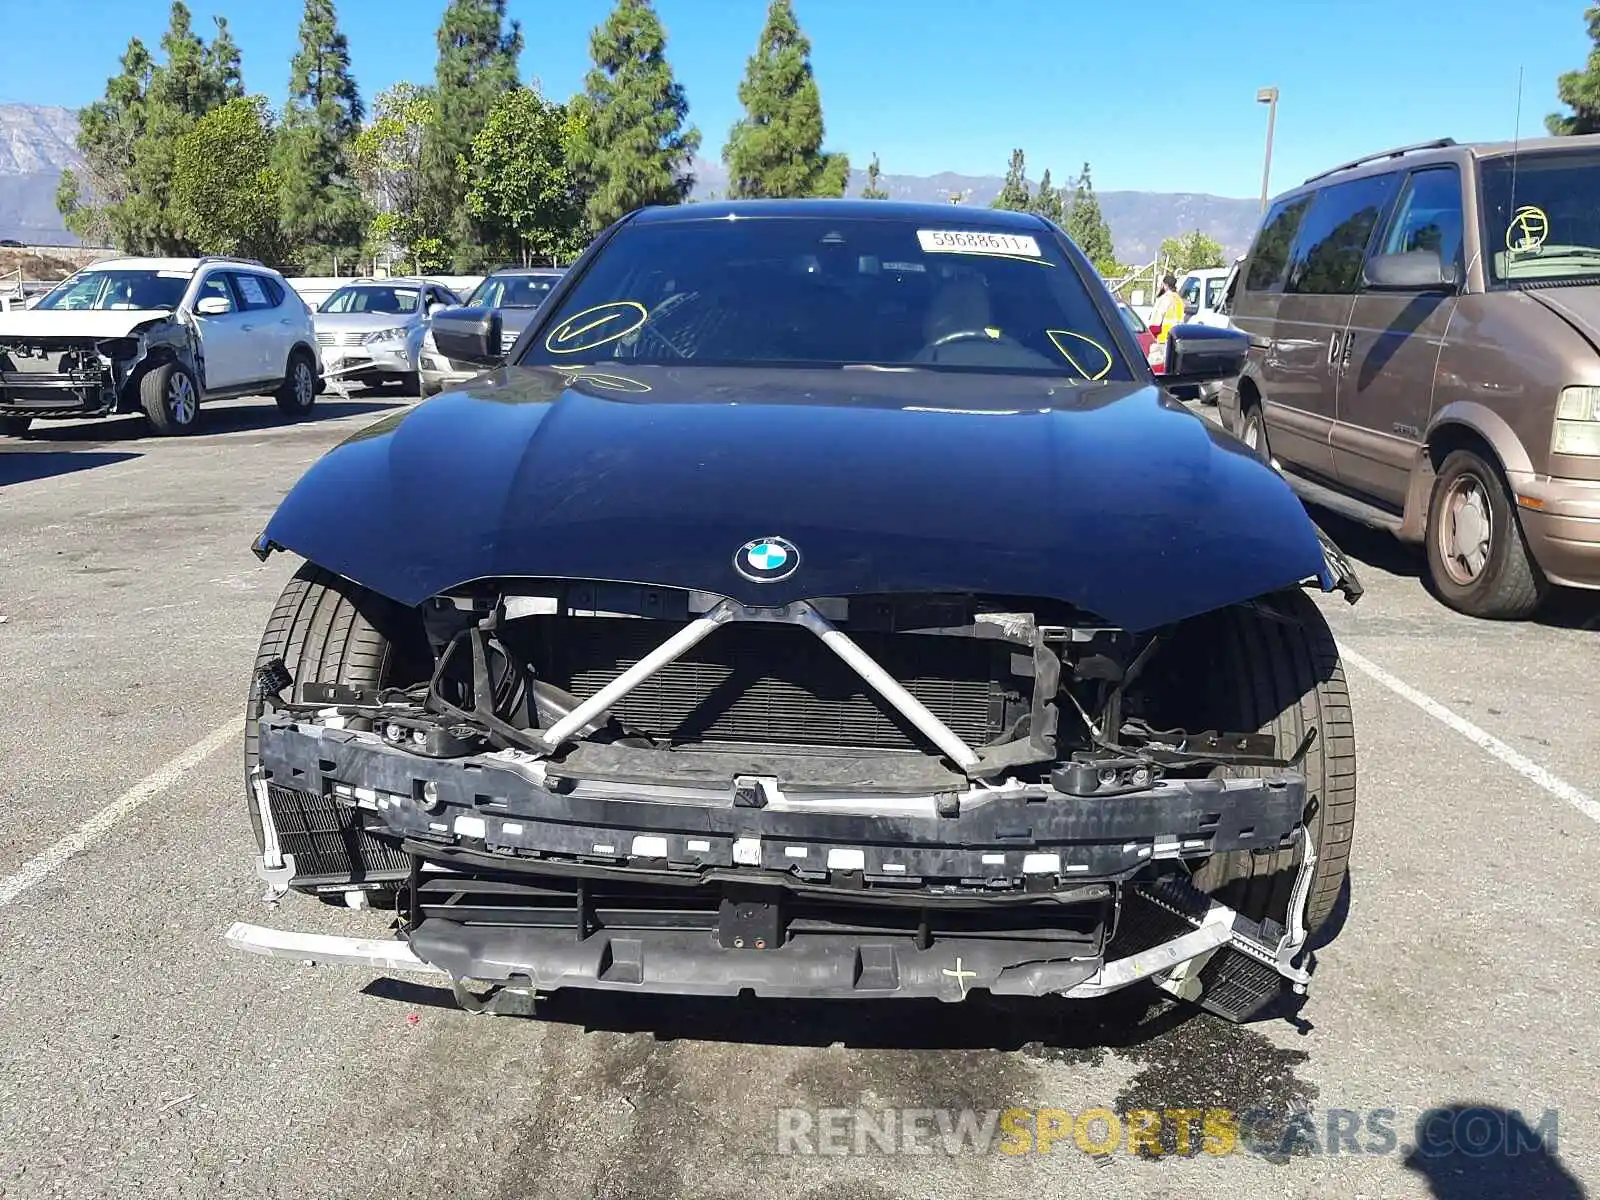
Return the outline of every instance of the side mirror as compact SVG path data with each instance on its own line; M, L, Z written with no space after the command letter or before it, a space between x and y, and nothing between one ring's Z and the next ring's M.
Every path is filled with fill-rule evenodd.
M207 316L225 315L233 311L233 307L226 298L217 296L206 296L198 301L195 307L195 311L198 315Z
M1184 304L1183 310L1185 319L1192 318L1198 310L1197 304L1190 302Z
M497 310L481 308L439 307L432 319L433 340L440 354L449 359L485 366L497 366L504 360L501 350L502 316Z
M1454 290L1459 284L1455 263L1445 264L1437 250L1418 250L1402 253L1377 255L1370 259L1363 272L1363 283L1368 289L1396 291L1423 291Z
M1235 330L1211 326L1182 324L1169 331L1166 346L1165 370L1162 374L1162 386L1176 386L1235 379L1243 372L1250 343L1248 336Z

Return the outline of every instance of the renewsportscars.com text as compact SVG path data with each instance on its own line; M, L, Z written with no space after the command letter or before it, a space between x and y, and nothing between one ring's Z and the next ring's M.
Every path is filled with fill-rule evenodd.
M1101 1107L1072 1112L1057 1108L1012 1107L1004 1109L914 1109L784 1108L776 1112L776 1153L783 1155L862 1156L868 1155L999 1154L1014 1156L1063 1152L1103 1157L1120 1153L1181 1156L1251 1154L1268 1156L1419 1154L1424 1157L1485 1157L1558 1152L1558 1110L1545 1110L1533 1121L1517 1111L1484 1107L1427 1109L1409 1118L1392 1109L1340 1109L1294 1113L1208 1108L1133 1109L1120 1112Z

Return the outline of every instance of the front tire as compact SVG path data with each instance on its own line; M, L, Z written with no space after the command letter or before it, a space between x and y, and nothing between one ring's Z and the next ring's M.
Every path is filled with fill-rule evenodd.
M1440 599L1455 610L1480 618L1514 620L1529 617L1540 607L1548 592L1548 584L1528 550L1511 497L1498 470L1473 450L1460 449L1448 454L1436 475L1430 501L1425 543L1430 579Z
M357 687L379 687L426 677L427 668L415 659L422 633L415 613L351 581L308 563L302 566L283 591L267 623L256 655L256 672L277 657L282 659L295 682L335 682ZM356 828L321 834L322 852L317 863L297 863L301 875L315 873L323 886L364 882L374 865L369 859L383 848ZM263 845L261 818L250 781L259 758L259 720L264 706L256 691L253 673L245 711L245 797L258 851ZM367 727L359 719L350 719L350 728Z
M1242 420L1239 439L1264 462L1271 466L1272 457L1261 405L1257 403L1251 405L1245 410Z
M0 436L15 437L20 438L26 436L30 428L32 421L32 417L14 416L0 417Z
M290 357L285 378L275 397L279 409L287 415L298 417L308 414L313 408L318 392L318 381L314 365L309 355L304 350L296 350Z
M168 436L185 434L194 431L198 421L200 390L193 375L183 365L168 361L145 373L138 383L141 408L157 435Z
M1234 606L1193 620L1180 635L1181 674L1172 678L1183 696L1184 728L1263 732L1274 735L1278 757L1289 757L1313 727L1319 733L1301 767L1307 781L1308 827L1317 856L1303 915L1308 934L1314 936L1328 924L1345 884L1355 816L1356 756L1351 704L1337 646L1319 609L1305 593L1293 590L1270 599L1271 615L1256 607ZM1193 876L1195 886L1255 921L1270 919L1284 925L1302 853L1298 847L1269 853L1244 851L1212 856ZM1273 773L1270 768L1227 766L1213 773L1225 777L1259 777Z

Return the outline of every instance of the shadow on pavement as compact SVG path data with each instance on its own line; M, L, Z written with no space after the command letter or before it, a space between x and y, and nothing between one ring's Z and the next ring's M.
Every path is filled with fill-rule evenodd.
M297 418L286 417L270 399L240 403L231 402L214 407L202 405L197 432L169 439L175 441L202 439L207 435L300 426L366 414L379 414L413 402L407 398L397 396L391 399L343 399L334 395L320 396L310 414ZM110 443L157 439L143 416L121 415L104 419L59 425L48 422L36 422L26 440L35 443Z
M1419 1119L1416 1142L1405 1156L1404 1166L1425 1178L1435 1200L1500 1200L1504 1197L1538 1197L1542 1200L1585 1200L1587 1189L1561 1164L1553 1141L1546 1141L1546 1133L1555 1135L1554 1114L1541 1114L1541 1128L1531 1129L1520 1112L1486 1104L1457 1103L1438 1107Z
M139 454L130 452L54 451L30 452L19 450L0 453L0 486L49 478L127 461L138 458Z

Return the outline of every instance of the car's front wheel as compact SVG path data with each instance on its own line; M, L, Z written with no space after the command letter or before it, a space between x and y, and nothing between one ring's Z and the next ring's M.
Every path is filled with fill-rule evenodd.
M1272 458L1263 414L1260 404L1252 404L1245 410L1242 420L1240 435L1241 441L1264 462L1271 464Z
M357 584L307 563L290 579L268 621L258 648L256 671L281 658L296 686L310 682L338 683L357 688L375 688L426 680L431 665L417 614ZM372 875L394 871L396 852L364 834L343 810L332 809L299 816L294 829L279 828L278 833L296 835L300 846L298 873L325 887L369 883ZM253 677L245 712L245 773L247 808L259 849L262 845L262 823L252 779L259 757L259 720L264 706ZM361 719L350 718L349 728L368 727Z
M1528 549L1508 490L1498 470L1473 450L1461 449L1448 454L1437 473L1431 495L1425 542L1430 578L1440 598L1452 608L1472 616L1494 619L1520 619L1530 616L1544 600L1549 587Z
M292 416L302 416L310 412L315 403L318 392L318 383L315 367L309 355L304 350L297 350L290 358L285 378L276 395L276 402L281 411Z
M194 377L183 365L168 361L145 373L138 383L141 407L154 431L161 435L176 435L192 432L197 425L201 393Z
M21 437L27 435L33 418L17 416L5 416L0 418L0 436Z

